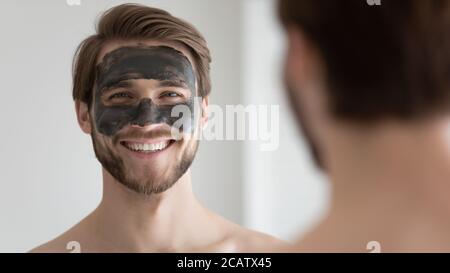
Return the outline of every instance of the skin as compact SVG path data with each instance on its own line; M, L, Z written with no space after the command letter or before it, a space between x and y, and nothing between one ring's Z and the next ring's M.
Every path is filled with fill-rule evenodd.
M387 119L371 125L354 123L335 119L327 110L327 87L324 83L324 64L317 49L296 26L287 29L288 37L288 46L285 71L286 81L289 87L292 104L297 113L297 119L319 153L321 162L331 182L332 188L330 208L321 222L296 243L289 251L298 252L370 252L365 248L369 241L379 241L382 252L450 252L450 199L448 198L450 173L450 116L443 114L407 122L393 119Z
M66 248L67 242L76 241L80 243L82 252L255 252L273 251L273 245L280 249L288 244L267 235L241 227L208 210L197 200L192 191L191 172L189 168L173 186L159 194L142 194L130 189L117 181L108 171L103 168L103 197L98 207L77 225L55 239L30 251L33 252L70 252ZM123 150L116 148L126 160L127 166L137 178L149 173L163 179L174 158L178 158L182 152L195 146L195 139L189 139L161 152L158 156L144 159L131 156ZM113 41L104 46L98 60L98 64L103 60L104 56L118 48L133 46L165 46L173 48L185 55L193 65L192 57L188 51L180 45L151 40L143 41ZM132 84L142 98L154 98L156 93L161 92L160 81L152 79L133 79ZM79 125L85 134L91 134L94 122L86 104L79 101L75 103ZM138 124L124 126L121 130L140 130L147 133L168 126L161 123L148 123L142 126ZM200 130L207 120L208 98L202 98L202 114L197 125ZM107 135L99 135L100 144L115 147ZM188 97L190 90L186 88L170 87ZM145 169L147 173L140 173Z
M183 130L191 134L195 127L194 112L194 99L182 100L176 100L172 103L168 98L161 102L154 103L150 98L142 98L139 103L130 104L126 97L113 99L107 98L113 95L117 95L116 90L122 88L132 87L131 80L145 79L150 80L156 80L168 87L177 87L193 93L196 88L196 80L194 71L188 59L180 52L170 47L142 46L138 47L122 47L106 54L103 60L98 66L98 78L95 88L95 122L99 132L111 137L128 124L133 124L143 126L147 123L157 124L162 123L173 126L178 118L170 115L175 106L186 106L192 114L182 118L189 120L194 125Z

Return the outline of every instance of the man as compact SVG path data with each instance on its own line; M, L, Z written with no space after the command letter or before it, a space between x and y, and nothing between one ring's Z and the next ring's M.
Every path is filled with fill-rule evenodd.
M293 109L311 147L317 163L329 176L333 189L330 209L322 221L299 242L295 251L368 252L367 245L372 250L386 252L450 251L450 112L450 0L415 0L379 1L351 0L339 1L317 0L279 0L279 12L288 36L288 50L286 59L285 76Z
M209 72L210 55L204 39L194 27L162 10L139 5L126 4L115 7L103 14L98 24L97 33L83 41L79 47L74 62L74 80L73 93L78 121L83 132L91 135L96 156L102 165L103 183L103 198L98 208L78 224L54 240L35 249L34 252L68 252L67 247L77 246L81 252L190 252L194 251L243 252L258 250L265 241L280 242L272 237L242 228L209 211L200 204L192 192L190 168L198 146L198 136L207 119L208 96L211 90ZM196 97L200 97L200 102L196 104Z

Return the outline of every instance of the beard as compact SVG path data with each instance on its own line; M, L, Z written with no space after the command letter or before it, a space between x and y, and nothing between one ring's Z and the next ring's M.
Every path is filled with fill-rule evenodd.
M172 187L184 175L191 165L192 163L198 148L198 140L194 140L193 145L186 147L186 148L178 162L174 162L174 164L164 177L156 174L151 175L151 171L146 169L142 171L149 174L142 178L137 178L133 176L130 170L126 168L124 160L112 149L98 140L98 134L94 128L91 137L95 154L104 169L110 173L115 179L118 182L127 188L137 193L148 195L163 193ZM166 172L165 170L161 170L161 174ZM119 142L113 141L113 145ZM174 145L178 142L176 142L170 145Z

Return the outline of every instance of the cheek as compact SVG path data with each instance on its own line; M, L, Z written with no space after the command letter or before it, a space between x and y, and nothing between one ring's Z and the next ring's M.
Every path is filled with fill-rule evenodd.
M175 153L175 156L179 162L184 156L185 155L191 153L192 151L195 147L196 139L192 137L190 137L186 138L182 139L184 140L178 141L173 144L174 146L173 152Z
M131 118L129 110L123 109L117 109L102 107L97 108L95 113L96 117L95 121L97 128L100 133L110 137L114 135L118 131L127 124L130 123Z
M93 137L94 137L96 141L104 146L106 145L104 144L109 144L111 141L110 137L108 137L98 132L97 129L94 129Z

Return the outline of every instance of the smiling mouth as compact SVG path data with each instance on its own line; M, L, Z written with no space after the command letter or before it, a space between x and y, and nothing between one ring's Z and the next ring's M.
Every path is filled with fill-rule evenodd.
M134 152L143 153L153 153L165 150L166 149L172 144L176 141L174 140L167 140L163 141L154 143L139 143L128 141L121 141L120 144L129 150Z

